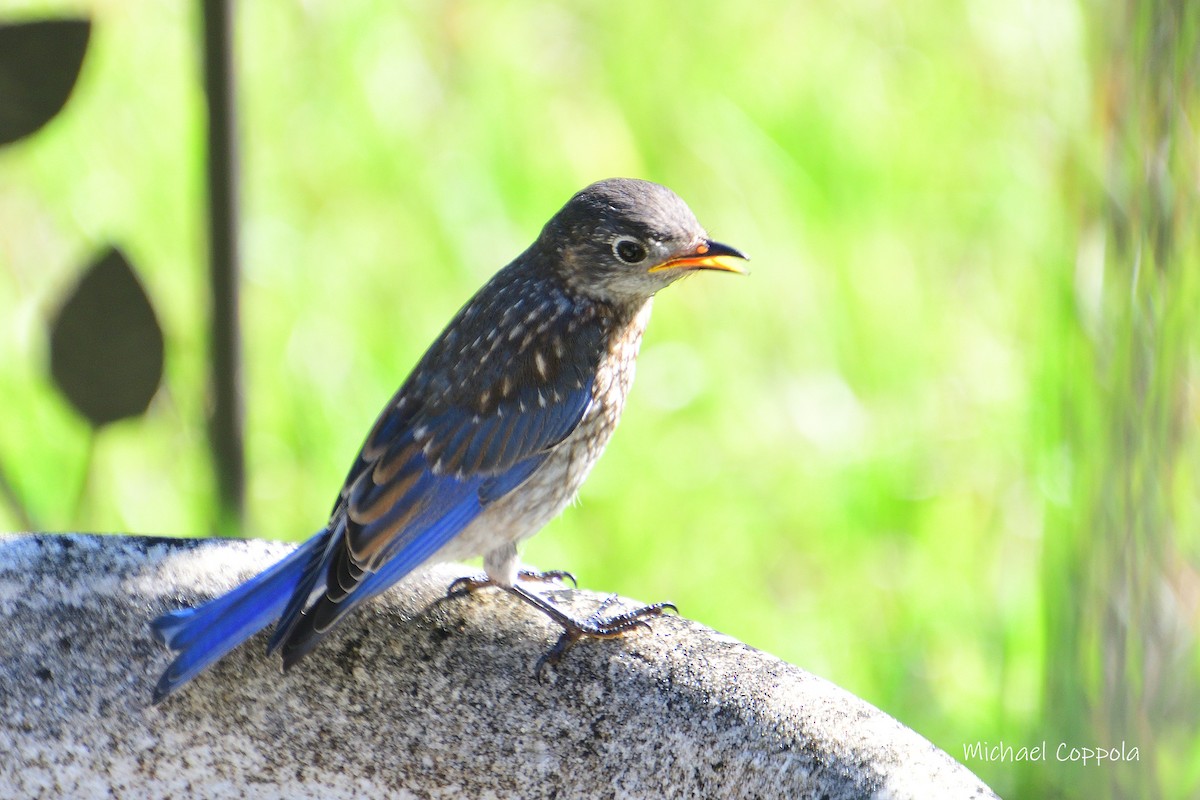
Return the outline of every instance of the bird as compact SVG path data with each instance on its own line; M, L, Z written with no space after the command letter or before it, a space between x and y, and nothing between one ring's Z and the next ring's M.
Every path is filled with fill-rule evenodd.
M711 239L679 195L658 183L632 178L612 178L591 184L577 193L546 223L532 245L496 273L453 317L380 413L353 462L324 527L282 560L229 592L197 607L169 611L150 622L152 633L176 655L153 689L153 703L163 700L253 635L275 622L267 653L279 650L285 671L314 649L350 612L424 564L483 557L483 573L453 582L447 592L453 596L493 586L508 592L545 614L564 631L536 669L555 661L581 637L615 638L676 607L665 602L607 616L611 600L586 619L573 619L534 587L572 577L564 571L538 572L521 568L517 547L569 505L614 432L633 380L637 356L656 293L686 275L705 270L746 274L744 252Z

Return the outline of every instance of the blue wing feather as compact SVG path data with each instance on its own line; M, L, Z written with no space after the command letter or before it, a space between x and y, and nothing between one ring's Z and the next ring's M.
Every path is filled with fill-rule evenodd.
M593 380L606 333L607 318L594 307L580 308L557 286L541 286L541 299L530 299L528 276L511 267L500 272L452 321L375 423L349 473L326 528L270 570L200 608L169 613L151 623L157 635L179 654L155 689L155 701L162 699L261 628L278 619L269 649L281 647L286 666L309 652L336 623L362 602L389 587L440 550L489 505L517 489L582 419L591 401ZM505 336L488 335L501 319L516 325Z

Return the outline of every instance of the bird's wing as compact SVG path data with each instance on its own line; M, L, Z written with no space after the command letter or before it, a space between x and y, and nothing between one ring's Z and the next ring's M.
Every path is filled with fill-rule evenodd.
M293 663L314 646L317 638L362 600L387 587L435 553L492 502L518 487L578 424L591 402L592 384L604 343L606 319L594 306L581 306L559 291L531 292L521 285L492 280L454 319L379 417L348 476L332 515L326 546L315 552L274 634L272 648L283 643L285 664Z

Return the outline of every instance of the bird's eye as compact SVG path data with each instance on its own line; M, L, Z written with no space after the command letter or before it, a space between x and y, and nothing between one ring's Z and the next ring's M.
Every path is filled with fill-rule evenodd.
M639 263L645 259L647 255L647 250L645 246L638 241L630 237L624 236L615 240L613 244L613 251L620 260L626 263L633 264Z

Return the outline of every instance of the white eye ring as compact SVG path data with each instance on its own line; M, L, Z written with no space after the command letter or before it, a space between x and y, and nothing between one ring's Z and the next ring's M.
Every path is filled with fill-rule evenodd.
M645 260L648 255L648 248L636 238L629 236L619 236L612 242L612 249L615 256L621 261L628 264L636 264Z

